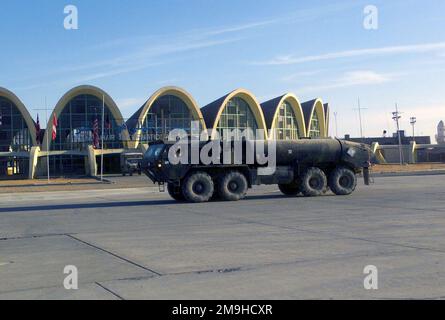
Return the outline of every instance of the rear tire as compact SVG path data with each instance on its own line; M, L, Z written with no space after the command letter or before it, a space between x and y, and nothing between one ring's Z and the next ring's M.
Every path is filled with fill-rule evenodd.
M313 167L306 170L301 177L301 190L304 196L308 197L312 197L319 196L325 193L327 189L327 178L325 174L320 168Z
M301 191L301 183L295 181L290 184L280 184L278 185L279 189L284 195L289 196L297 196Z
M208 202L213 195L214 191L214 184L212 180L211 176L204 172L197 172L190 175L186 178L182 187L182 192L184 197L186 201L196 203Z
M167 185L167 190L169 195L175 200L179 202L181 202L185 201L185 198L180 187L179 188L174 185L175 184L169 183Z
M330 173L329 182L329 186L333 193L337 195L348 195L352 194L355 190L357 185L357 177L355 173L351 169L344 167L338 167Z
M237 171L233 171L226 174L218 181L218 195L221 200L226 201L238 201L244 199L246 196L248 188L248 183L246 177L241 173Z

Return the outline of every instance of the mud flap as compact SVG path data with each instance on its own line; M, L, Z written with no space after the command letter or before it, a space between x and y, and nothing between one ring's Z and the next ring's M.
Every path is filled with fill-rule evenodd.
M366 168L363 168L363 172L364 182L366 186L369 186L370 184L370 172L368 167L364 167Z

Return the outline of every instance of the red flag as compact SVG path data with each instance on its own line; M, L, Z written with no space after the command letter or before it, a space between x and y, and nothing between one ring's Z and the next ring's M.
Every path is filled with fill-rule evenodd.
M98 149L99 147L99 122L97 118L96 118L93 125L93 147L94 149Z
M56 115L54 114L53 118L52 131L52 140L55 141L57 137L57 129L58 123Z
M35 127L36 133L36 137L37 143L41 144L40 139L40 133L41 131L39 119L39 115L37 113L37 121Z

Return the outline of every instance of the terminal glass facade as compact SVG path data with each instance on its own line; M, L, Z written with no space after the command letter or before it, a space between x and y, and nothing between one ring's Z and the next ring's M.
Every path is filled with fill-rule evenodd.
M26 154L32 149L32 140L30 132L25 120L18 108L12 101L4 97L0 97L0 152L7 153L18 153L23 152L23 155L17 154L0 157L0 179L27 178L29 167L29 155ZM35 130L35 128L31 128L31 130Z
M108 106L105 105L103 122L102 119L102 107L103 103L102 99L92 95L78 95L72 99L67 103L58 117L57 136L55 141L50 141L51 151L63 151L63 154L51 155L49 159L50 176L70 176L85 175L88 165L87 152L90 145L97 149L102 149L102 122L104 127L103 144L103 149L123 149L122 132L125 128L119 125ZM47 170L46 166L47 160L46 156L39 158L39 172L46 174ZM103 165L106 167L107 163Z
M275 130L274 135L275 133L275 139L280 140L296 140L301 137L297 119L295 115L294 111L292 107L288 102L284 102L279 108L277 117L276 117L274 125Z
M32 146L32 141L30 131L23 116L15 104L8 99L0 96L0 152L29 152ZM35 128L31 128L31 130L35 130Z
M224 109L219 121L217 129L221 137L224 138L225 132L230 133L235 129L239 129L242 131L246 129L250 129L252 130L249 134L249 138L254 138L258 125L255 117L247 102L241 98L235 97L228 102ZM235 136L235 140L236 139L241 137Z
M309 136L311 138L319 138L321 135L320 123L319 119L318 114L317 112L314 112L310 125L310 129Z
M79 95L72 99L65 107L58 118L57 137L55 141L51 142L51 150L70 150L83 151L87 149L89 145L93 145L94 141L94 124L97 119L98 127L97 133L99 137L99 145L96 145L97 148L101 149L102 133L102 124L104 122L104 149L120 149L124 147L121 139L121 135L123 128L119 127L116 120L107 105L105 105L105 112L104 121L102 122L102 99L96 97L91 95Z
M142 124L141 129L140 142L145 143L155 142L154 141L167 139L169 132L175 129L183 129L189 133L191 130L191 122L194 120L190 110L185 102L178 97L171 95L165 95L156 100L151 107L145 119Z

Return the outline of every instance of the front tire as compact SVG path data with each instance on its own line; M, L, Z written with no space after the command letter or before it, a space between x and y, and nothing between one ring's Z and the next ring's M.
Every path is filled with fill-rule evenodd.
M182 192L181 188L176 187L174 184L170 183L168 183L167 186L167 190L169 195L175 200L179 202L181 202L185 201L185 198Z
M344 167L338 167L330 174L329 181L329 186L333 193L339 195L343 195L343 196L352 194L355 190L357 185L357 177L355 173L351 169Z
M238 201L244 199L247 193L248 187L248 183L246 177L241 173L237 171L233 171L223 176L218 183L218 195L222 201Z
M319 196L325 193L327 189L327 178L325 174L322 170L318 168L313 167L306 170L301 177L301 189L304 196L308 197L312 197Z
M197 172L188 176L185 180L182 186L182 192L184 197L186 201L196 203L208 202L213 195L214 191L214 184L211 176L204 172Z

